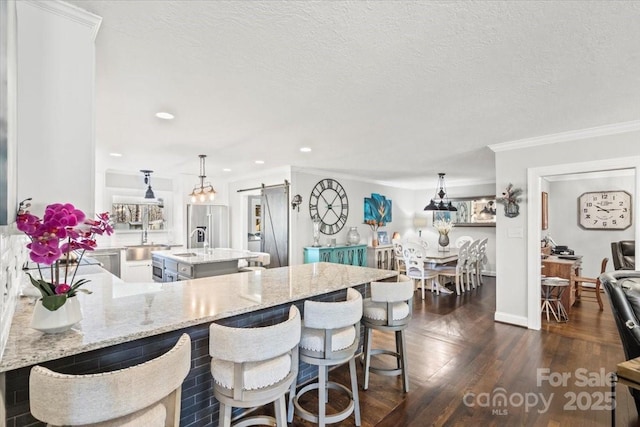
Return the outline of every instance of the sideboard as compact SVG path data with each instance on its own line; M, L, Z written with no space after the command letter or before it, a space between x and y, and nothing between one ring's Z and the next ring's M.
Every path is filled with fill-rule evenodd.
M367 245L338 245L340 246L306 247L304 249L304 263L327 262L358 266L367 266Z
M369 267L374 268L389 270L395 270L395 258L394 254L393 245L379 245L374 247L370 245L367 249L367 262Z

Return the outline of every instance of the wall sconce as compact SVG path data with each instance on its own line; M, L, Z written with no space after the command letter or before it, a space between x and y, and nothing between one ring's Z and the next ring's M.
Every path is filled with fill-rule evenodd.
M302 199L301 195L298 194L294 196L291 202L292 209L297 209L298 213L300 204L302 204Z
M150 183L150 174L154 171L150 170L140 170L144 175L144 182L147 186L148 185L144 198L147 199L155 199L155 196Z

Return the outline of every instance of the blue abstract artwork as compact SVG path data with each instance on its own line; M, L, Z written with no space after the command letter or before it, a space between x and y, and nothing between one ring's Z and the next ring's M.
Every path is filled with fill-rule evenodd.
M371 198L364 198L364 222L366 223L373 222L379 225L384 225L392 221L392 201L384 196L376 193L372 193Z

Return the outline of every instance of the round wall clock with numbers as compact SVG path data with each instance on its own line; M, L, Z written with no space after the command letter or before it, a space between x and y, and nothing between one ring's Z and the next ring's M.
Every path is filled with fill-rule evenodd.
M610 191L588 192L582 194L578 200L578 214L579 224L583 229L612 230L622 230L631 226L632 222L632 211L631 196L629 192L618 190L620 191Z
M340 183L330 178L326 178L318 182L314 187L311 192L309 204L310 215L312 219L318 217L320 221L320 230L323 234L332 235L338 233L344 226L347 220L349 207L348 200L346 192Z

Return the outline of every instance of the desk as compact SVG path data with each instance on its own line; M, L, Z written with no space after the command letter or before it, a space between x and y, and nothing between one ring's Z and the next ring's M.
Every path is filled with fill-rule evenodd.
M547 277L557 277L570 280L572 271L575 275L580 276L581 268L581 256L577 257L573 260L569 259L563 259L556 256L550 256L542 261L543 268L542 272ZM567 313L571 313L571 308L575 301L576 297L576 291L575 287L571 287L564 292L561 299L562 304L567 312Z

